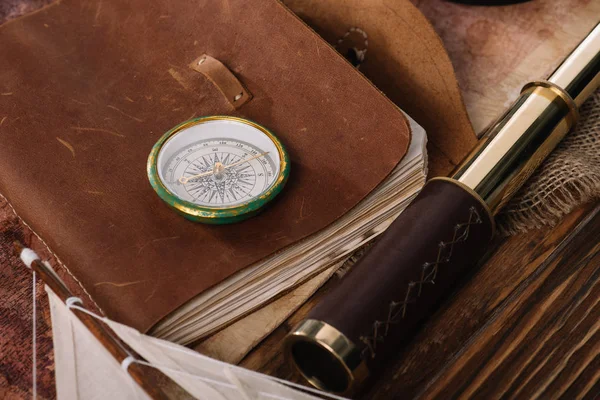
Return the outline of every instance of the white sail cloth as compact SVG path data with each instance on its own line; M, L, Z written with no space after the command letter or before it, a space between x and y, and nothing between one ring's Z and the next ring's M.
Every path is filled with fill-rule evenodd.
M282 384L278 379L204 356L183 346L145 335L134 329L107 319L98 317L112 329L123 341L155 367L160 370L196 398L212 400L236 400L273 399L306 400L322 398L310 395ZM125 370L96 339L68 308L50 289L46 288L50 302L54 342L57 395L58 399L112 399L148 399L147 395L130 377ZM342 399L342 398L307 388L329 398Z
M124 399L150 399L145 393L131 378L128 374L83 324L50 289L46 288L49 299L52 322L55 363L55 370L57 397L60 400L70 400L83 399L87 400Z

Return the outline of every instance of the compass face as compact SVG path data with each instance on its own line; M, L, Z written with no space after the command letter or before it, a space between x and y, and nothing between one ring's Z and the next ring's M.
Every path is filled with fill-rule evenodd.
M199 205L209 207L227 207L245 203L254 198L259 196L273 184L278 174L278 166L269 152L247 142L225 137L201 140L183 148L172 156L164 166L162 173L166 186L174 193L181 198Z
M150 178L153 183L153 173L157 174L161 184L167 190L166 195L153 184L161 197L171 205L180 202L188 208L197 206L204 218L210 210L235 210L235 217L244 212L244 207L253 203L262 204L249 208L255 209L270 199L277 185L283 185L288 171L282 171L282 166L288 165L282 159L287 157L280 143L270 132L258 125L246 120L230 117L207 117L185 123L171 131L157 145L158 150L156 159L150 156Z

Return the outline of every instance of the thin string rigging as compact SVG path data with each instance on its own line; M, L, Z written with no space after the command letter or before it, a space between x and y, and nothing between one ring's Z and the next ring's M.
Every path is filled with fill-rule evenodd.
M32 399L37 400L37 327L36 325L37 319L36 284L36 274L35 270L32 270ZM38 256L33 250L28 248L24 248L19 255L23 263L30 269L33 262L40 259Z
M37 315L36 288L36 272L33 270L32 279L32 341L32 398L35 400L37 399L37 331L36 327Z

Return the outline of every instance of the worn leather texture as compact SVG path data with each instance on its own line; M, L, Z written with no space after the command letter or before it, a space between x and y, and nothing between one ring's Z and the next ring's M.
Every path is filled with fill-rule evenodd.
M246 103L252 99L252 95L226 66L218 60L205 53L190 64L191 68L205 75L221 92L225 98L236 110L240 108Z
M344 334L356 345L371 368L375 368L415 331L419 322L427 317L456 281L472 267L484 253L493 233L493 222L483 205L472 194L456 184L445 180L430 180L418 196L384 233L380 239L340 282L310 313L307 318L323 321L335 327Z
M360 71L367 77L393 101L425 128L428 136L429 176L444 176L451 172L478 142L468 117L453 67L442 42L422 13L408 0L297 0L283 0L289 7L331 44L335 44L353 27L359 28L368 35L367 48L364 61L360 64ZM361 40L356 47L365 48Z
M7 23L0 28L0 107L7 117L3 122L0 151L0 190L32 229L41 236L106 315L143 331L192 297L264 257L327 226L368 194L403 157L409 142L409 129L399 109L289 10L276 0L218 2L210 0L197 2L65 0L22 18ZM154 142L167 130L188 118L211 114L229 114L256 120L277 134L289 150L292 162L291 178L284 192L270 208L255 218L230 226L209 226L192 223L175 214L155 195L146 178L146 159ZM202 54L208 54L225 64L255 97L236 112L214 84L188 65Z

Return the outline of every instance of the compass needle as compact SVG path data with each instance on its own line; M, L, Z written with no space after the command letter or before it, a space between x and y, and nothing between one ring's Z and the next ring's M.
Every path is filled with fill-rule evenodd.
M258 158L264 156L270 152L266 151L247 159L243 159L232 164L224 165L219 161L217 153L214 154L214 163L212 167L212 170L202 173L185 177L182 176L179 180L181 183L185 184L191 180L197 178L215 174L219 171L232 168L233 167L250 161ZM237 172L244 171L252 166L248 165ZM208 163L206 167L210 167Z

